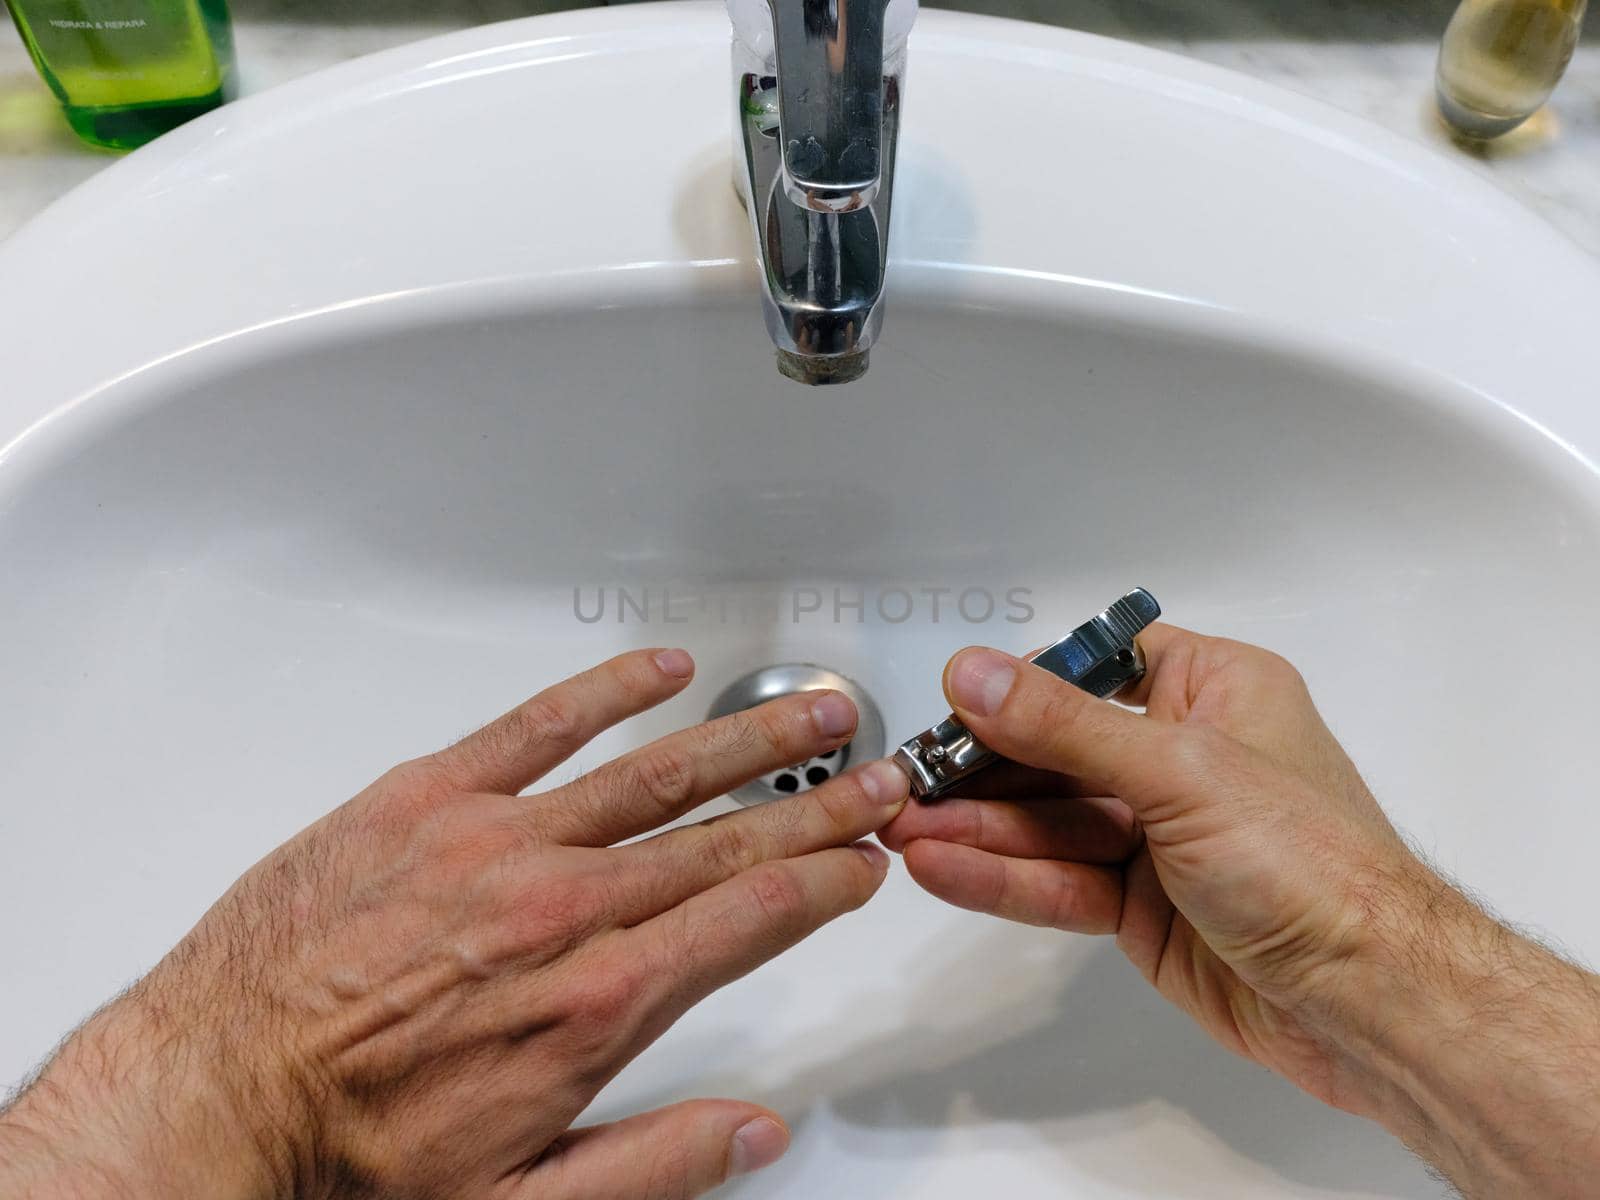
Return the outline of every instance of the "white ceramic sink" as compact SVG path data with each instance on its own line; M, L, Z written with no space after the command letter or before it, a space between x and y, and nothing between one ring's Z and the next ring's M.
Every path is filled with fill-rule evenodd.
M1522 210L1452 164L1332 111L1198 64L1056 30L928 12L912 41L888 321L864 383L812 392L777 377L761 323L746 224L730 189L726 23L717 7L594 10L482 29L358 62L224 110L119 163L0 247L0 947L0 1080L15 1080L94 1005L149 966L244 867L394 761L439 745L553 678L630 645L683 643L699 658L699 680L675 705L591 749L583 763L700 716L722 684L762 663L812 659L851 674L877 698L893 742L943 716L938 667L961 644L1037 645L1141 584L1181 623L1264 642L1295 658L1387 806L1425 849L1502 910L1595 957L1600 935L1587 883L1596 836L1588 679L1600 659L1593 598L1600 589L1600 412L1592 348L1600 269ZM1439 1186L1384 1136L1213 1047L1151 993L1107 944L962 915L925 898L897 868L878 901L693 1012L601 1096L602 1115L696 1094L733 1094L777 1105L797 1131L786 1163L731 1190L746 1197L1436 1196ZM1035 622L971 624L922 596L912 620L832 623L831 589L1030 588ZM575 619L573 595L621 585L670 594L681 623ZM821 613L723 620L681 598L755 588L828 597Z

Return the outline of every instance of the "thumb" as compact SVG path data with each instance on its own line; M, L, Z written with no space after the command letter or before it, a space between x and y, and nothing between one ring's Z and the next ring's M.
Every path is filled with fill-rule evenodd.
M776 1162L788 1148L789 1132L779 1117L757 1105L731 1100L696 1100L676 1104L612 1123L568 1131L519 1181L514 1196L552 1200L690 1200L739 1175L755 1171Z
M1073 776L1089 793L1116 795L1138 813L1140 796L1158 789L1170 763L1175 727L1153 721L1091 695L1034 664L994 649L973 647L958 652L945 668L944 689L955 713L982 742L1004 756L1028 766Z

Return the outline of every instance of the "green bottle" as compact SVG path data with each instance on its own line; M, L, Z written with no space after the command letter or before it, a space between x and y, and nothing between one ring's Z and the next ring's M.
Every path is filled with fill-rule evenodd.
M39 71L64 106L69 123L82 139L96 145L120 149L134 148L231 98L236 79L231 24L226 0L7 0L12 16Z

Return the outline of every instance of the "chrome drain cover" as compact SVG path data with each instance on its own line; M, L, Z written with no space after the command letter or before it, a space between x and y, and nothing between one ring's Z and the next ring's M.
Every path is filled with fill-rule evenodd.
M886 749L882 719L874 702L856 681L826 667L806 662L766 666L737 679L719 694L707 715L711 719L723 717L780 697L821 689L834 689L849 697L859 711L855 737L839 749L760 777L730 793L741 805L754 805L802 793L826 782L851 764L870 761L883 756Z

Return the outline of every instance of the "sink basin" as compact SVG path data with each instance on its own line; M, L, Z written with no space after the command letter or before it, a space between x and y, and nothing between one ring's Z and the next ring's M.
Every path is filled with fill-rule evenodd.
M1142 584L1178 623L1267 643L1296 659L1382 800L1420 846L1504 913L1593 958L1600 940L1587 880L1599 827L1587 763L1595 716L1571 684L1600 661L1600 487L1592 341L1600 268L1514 203L1452 164L1335 111L1196 63L1048 28L927 12L912 39L887 325L863 383L817 392L778 378L762 327L747 230L730 182L726 24L718 8L689 4L586 11L484 28L356 62L220 111L130 156L0 246L0 762L0 946L15 969L0 992L0 1081L16 1080L92 1007L147 968L247 865L397 760L440 745L554 678L630 645L685 644L700 670L684 698L589 748L580 766L700 717L724 684L765 663L811 660L845 672L876 699L892 743L940 718L939 666L964 643L1036 646ZM1003 924L935 904L896 867L878 900L695 1010L600 1096L598 1118L689 1095L730 1094L776 1105L796 1129L786 1162L729 1190L743 1197L1435 1197L1439 1186L1388 1138L1207 1043L1102 942Z

